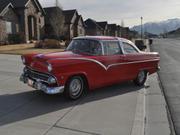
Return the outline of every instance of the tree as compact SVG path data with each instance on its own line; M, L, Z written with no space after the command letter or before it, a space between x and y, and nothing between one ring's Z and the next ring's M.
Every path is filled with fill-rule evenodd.
M59 38L59 37L63 35L64 34L63 30L64 32L64 21L65 21L62 9L59 7L55 7L57 8L54 8L52 12L46 14L49 14L47 20L47 22L48 20L51 26L50 29L53 29L49 31L53 32L50 34L53 35Z

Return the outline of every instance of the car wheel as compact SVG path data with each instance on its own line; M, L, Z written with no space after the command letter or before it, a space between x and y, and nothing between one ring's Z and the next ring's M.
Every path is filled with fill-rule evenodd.
M75 100L81 97L85 89L85 83L84 79L80 76L73 76L75 77L71 77L68 81L65 88L65 94L67 98L71 98L69 99Z
M138 86L143 86L147 79L147 75L148 75L146 71L140 71L137 76L137 77L134 81L134 83Z

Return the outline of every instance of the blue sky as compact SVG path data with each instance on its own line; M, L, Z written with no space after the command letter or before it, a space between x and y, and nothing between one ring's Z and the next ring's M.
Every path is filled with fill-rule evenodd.
M122 19L123 20L125 25L128 26L140 25L140 17L143 16L143 20L144 22L148 22L159 21L174 18L180 18L180 0L59 0L59 2L63 8L64 9L77 9L80 14L82 14L84 19L90 18L94 19L98 21L102 21L106 20L110 23L114 23L121 24ZM45 7L50 6L54 6L56 0L39 0L41 4Z

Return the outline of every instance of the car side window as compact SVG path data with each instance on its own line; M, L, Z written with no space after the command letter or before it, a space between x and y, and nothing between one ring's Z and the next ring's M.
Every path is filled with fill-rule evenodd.
M125 54L134 54L139 52L131 45L125 42L123 42L123 49Z
M119 42L117 41L104 41L103 43L104 51L105 55L117 55L122 54L121 47L120 49Z
M94 40L90 41L89 42L89 53L95 55L102 55L102 48L100 43L96 41L92 41Z
M69 51L73 51L77 53L85 53L91 55L102 55L102 48L101 44L97 41L91 40L77 39L79 40L73 40L70 44L66 50Z

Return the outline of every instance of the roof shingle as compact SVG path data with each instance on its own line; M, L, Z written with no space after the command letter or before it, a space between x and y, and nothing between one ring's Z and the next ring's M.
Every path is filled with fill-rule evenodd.
M102 22L98 22L96 23L104 29L106 29L106 27L108 24L108 22L106 21Z
M0 0L0 14L8 5L9 3L10 5L10 1L8 0Z
M4 9L5 8L6 8L8 4L12 3L13 7L18 8L25 8L25 7L29 0L0 0L0 14ZM44 15L45 13L41 5L38 0L34 0L40 9L43 13Z
M65 23L71 23L71 21L75 13L77 13L77 10L73 9L74 10L64 10L63 13L65 17Z

